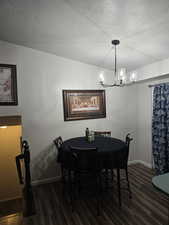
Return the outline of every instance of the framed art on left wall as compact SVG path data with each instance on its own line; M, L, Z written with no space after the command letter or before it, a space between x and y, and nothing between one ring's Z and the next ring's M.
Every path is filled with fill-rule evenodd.
M16 65L2 64L0 64L0 105L18 105L17 87L17 78L16 69Z

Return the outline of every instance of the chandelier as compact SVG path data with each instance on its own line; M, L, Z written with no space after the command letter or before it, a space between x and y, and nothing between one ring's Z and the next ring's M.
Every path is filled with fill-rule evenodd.
M126 68L122 68L118 70L117 69L117 59L116 46L120 44L120 41L118 40L112 40L112 45L113 45L115 49L114 60L114 83L110 84L105 84L104 81L104 76L102 72L100 75L100 81L99 83L104 87L122 87L126 85L127 84L128 84L132 83L136 81L136 72L132 72L129 76L127 80L127 75Z

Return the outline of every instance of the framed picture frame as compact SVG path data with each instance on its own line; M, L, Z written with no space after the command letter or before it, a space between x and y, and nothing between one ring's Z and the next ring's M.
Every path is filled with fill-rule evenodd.
M89 119L93 119L102 118L106 117L106 105L105 94L105 90L63 90L63 101L64 117L64 121L80 120Z
M16 65L2 64L0 64L0 106L5 105L18 105L17 87L17 78L16 69Z

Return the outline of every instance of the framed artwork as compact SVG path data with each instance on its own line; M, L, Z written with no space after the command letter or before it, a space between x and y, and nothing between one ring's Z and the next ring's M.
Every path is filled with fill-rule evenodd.
M18 105L17 88L17 84L16 69L16 65L0 64L0 105Z
M105 95L105 91L103 90L63 90L63 97L64 117L64 121L78 120L89 119L103 118L106 117L106 108Z

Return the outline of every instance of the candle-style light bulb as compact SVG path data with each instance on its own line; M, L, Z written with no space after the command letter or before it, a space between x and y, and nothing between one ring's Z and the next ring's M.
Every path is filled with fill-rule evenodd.
M118 80L120 81L120 85L124 84L126 81L126 68L121 68L118 73Z
M104 73L102 71L99 76L100 83L103 84L104 84Z
M130 82L136 82L137 78L137 73L136 72L132 72L130 75Z

